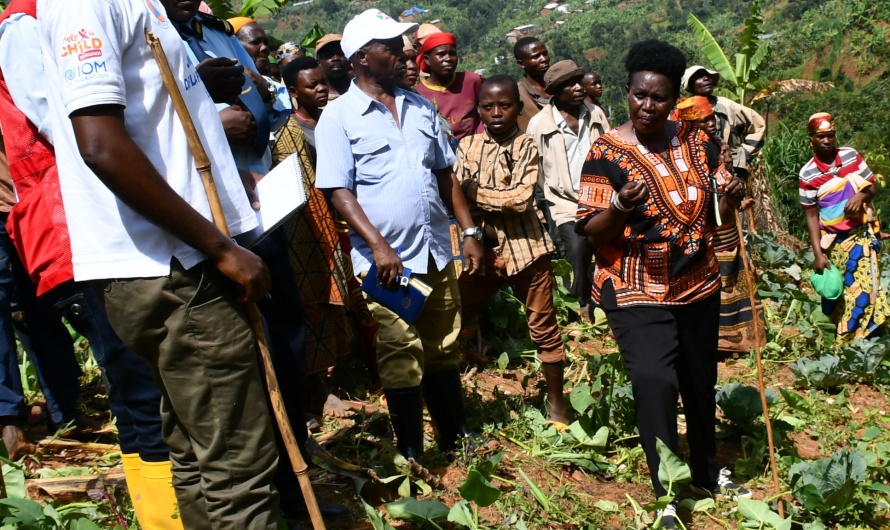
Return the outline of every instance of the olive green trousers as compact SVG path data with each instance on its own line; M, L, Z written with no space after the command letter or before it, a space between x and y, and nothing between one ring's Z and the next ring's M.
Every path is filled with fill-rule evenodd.
M206 261L186 271L174 258L169 277L94 282L94 289L104 303L110 323L125 344L150 362L162 393L161 412L165 440L171 448L173 480L183 525L190 530L256 529L275 530L279 511L278 495L272 485L278 458L258 365L254 337L243 309L235 298L235 285Z

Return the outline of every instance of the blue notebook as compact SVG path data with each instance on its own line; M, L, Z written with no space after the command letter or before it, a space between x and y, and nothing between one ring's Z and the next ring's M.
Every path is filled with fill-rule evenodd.
M417 278L412 278L410 269L404 268L403 275L398 278L396 284L392 287L382 286L377 280L377 270L376 263L373 263L362 283L362 290L375 301L394 312L408 324L412 325L416 322L423 307L428 297L432 291L432 287Z

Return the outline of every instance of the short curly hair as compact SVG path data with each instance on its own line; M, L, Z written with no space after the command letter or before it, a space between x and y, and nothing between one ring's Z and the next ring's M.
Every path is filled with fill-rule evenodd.
M283 83L288 87L296 87L297 83L297 77L301 71L314 69L320 66L315 58L308 56L302 56L290 62L282 69L281 76Z
M497 74L485 79L484 79L479 89L479 94L480 96L483 90L490 86L498 86L505 87L513 93L516 104L521 102L520 94L517 82L510 76L505 74Z
M628 73L628 85L632 84L634 73L647 71L657 73L665 76L672 82L675 97L679 97L681 88L681 80L686 68L686 58L678 48L657 39L651 39L634 44L631 48L625 61L625 68Z
M515 59L521 62L525 56L526 50L529 47L533 44L541 41L537 37L531 36L526 36L518 39L514 45L513 51Z

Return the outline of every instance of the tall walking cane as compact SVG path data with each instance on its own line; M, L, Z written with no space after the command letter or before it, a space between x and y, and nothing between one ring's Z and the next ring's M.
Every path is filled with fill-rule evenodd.
M740 213L736 209L734 213L740 245L740 251L746 280L753 318L754 338L754 346L758 378L758 385L767 433L770 464L772 471L774 485L778 498L778 514L784 519L784 508L781 499L782 491L778 475L773 434L765 391L762 362L762 355L760 346L764 331L761 327L761 322L756 303L753 264L749 260L741 220Z
M325 528L308 474L308 467L299 449L287 414L266 342L259 309L255 303L247 303L245 307L261 358L263 370L274 414L287 450L288 456L299 482L314 529L321 530ZM146 39L158 64L164 84L170 95L177 114L185 130L190 148L194 156L197 170L201 176L206 195L209 203L214 224L228 238L230 234L218 193L211 171L211 163L202 144L171 69L160 41L153 33L146 29Z

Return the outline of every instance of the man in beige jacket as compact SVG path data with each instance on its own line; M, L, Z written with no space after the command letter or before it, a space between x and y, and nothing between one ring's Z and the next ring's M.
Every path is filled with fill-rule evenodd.
M733 160L733 174L743 179L748 179L750 161L757 155L763 146L766 127L765 119L754 110L732 100L713 94L720 79L719 73L699 65L695 65L686 69L681 84L690 94L707 97L713 108L717 119L717 131L725 144L729 146Z
M593 248L585 238L574 231L575 215L577 208L581 169L593 142L610 128L607 117L599 107L585 102L585 92L580 84L585 72L570 60L563 60L549 67L544 77L546 93L551 96L550 103L545 106L529 122L527 133L534 138L539 152L539 171L538 186L542 189L556 228L557 237L562 244L565 259L571 264L573 271L573 280L569 290L580 302L582 319L588 317L591 310L592 266Z

